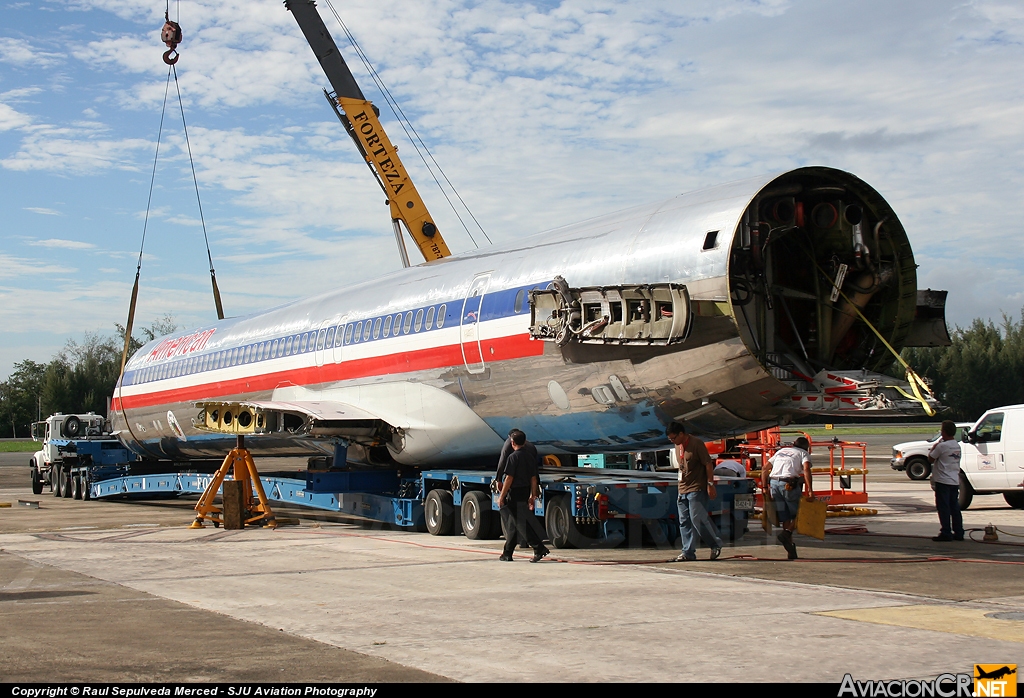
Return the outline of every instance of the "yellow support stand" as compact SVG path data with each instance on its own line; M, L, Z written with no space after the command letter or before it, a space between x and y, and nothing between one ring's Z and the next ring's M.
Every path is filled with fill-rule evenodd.
M266 527L277 528L277 523L250 453L244 446L244 437L238 434L235 448L229 453L200 498L196 506L197 516L189 528L198 529L204 527L203 520L210 520L216 528L224 524L223 509L214 505L214 501L229 471L232 470L232 479L243 482L243 507L246 517L243 524L255 524L262 521ZM254 488L257 496L253 497Z

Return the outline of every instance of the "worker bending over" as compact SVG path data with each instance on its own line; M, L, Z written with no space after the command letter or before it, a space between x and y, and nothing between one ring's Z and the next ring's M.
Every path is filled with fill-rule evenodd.
M777 540L787 550L789 560L798 559L793 537L802 492L805 483L811 500L814 499L808 440L804 437L798 437L792 446L781 448L768 460L772 467L770 474L766 467L762 473L762 488L766 497L770 496L775 506L779 524L784 530L778 534Z

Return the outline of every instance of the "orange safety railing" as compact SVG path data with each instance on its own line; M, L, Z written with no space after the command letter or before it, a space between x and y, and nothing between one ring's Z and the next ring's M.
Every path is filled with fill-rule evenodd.
M829 475L828 490L815 485L814 492L816 497L830 505L862 504L868 502L867 487L867 443L844 441L835 438L824 441L815 441L805 432L796 432L808 439L813 464L815 447L820 451L827 448L829 456L828 467L812 465L812 476ZM760 476L763 468L770 467L768 461L782 446L782 433L779 426L746 435L744 442L736 445L735 450L741 457L750 477L760 486ZM852 478L857 475L861 476L860 489L854 490ZM758 494L755 502L756 506L763 506L763 495ZM719 459L728 458L729 454L723 454Z

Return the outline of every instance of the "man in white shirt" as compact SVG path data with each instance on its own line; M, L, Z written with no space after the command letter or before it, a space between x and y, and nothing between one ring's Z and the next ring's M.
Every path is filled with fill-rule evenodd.
M766 497L770 496L775 505L778 520L783 531L777 535L777 541L786 548L789 560L798 559L796 547L792 540L803 487L805 482L810 498L814 499L808 441L805 437L799 437L794 442L793 446L781 448L768 460L773 469L764 468L762 472L762 489Z
M953 421L947 420L942 423L940 439L929 450L929 460L932 464L932 487L935 493L935 501L940 524L940 534L932 539L934 541L964 541L964 534L962 517L959 505L959 477L961 453L960 445L955 439L956 426Z

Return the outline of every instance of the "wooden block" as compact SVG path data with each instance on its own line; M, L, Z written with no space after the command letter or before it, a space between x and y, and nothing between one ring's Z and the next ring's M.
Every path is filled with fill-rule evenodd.
M245 512L243 508L244 496L244 481L224 480L222 494L224 528L228 530L238 530L244 528Z

